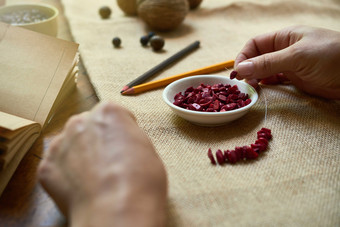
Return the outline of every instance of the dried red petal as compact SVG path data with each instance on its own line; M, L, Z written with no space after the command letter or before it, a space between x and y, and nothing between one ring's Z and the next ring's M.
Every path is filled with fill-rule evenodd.
M264 138L268 140L268 138L266 137L268 137L266 133L262 132L258 131L260 132L257 132L257 138Z
M241 93L238 95L238 99L244 100L246 97L245 93Z
M219 164L222 165L225 163L225 159L221 150L219 148L216 152L216 157Z
M227 97L223 95L220 94L218 97L221 102L225 102L227 99Z
M266 145L267 147L268 143L268 140L262 137L256 140L257 141L259 142L257 143L262 143ZM256 142L255 141L255 143L256 143Z
M232 71L230 74L230 79L232 79L236 78L237 74L238 74L237 71Z
M266 137L269 141L272 137L271 130L266 128L263 128L257 132L258 136L258 139L260 137L259 134L266 134L265 135L265 139ZM261 136L263 137L264 135Z
M270 134L271 134L271 130L267 128L264 128L264 127L259 130L262 131L269 133Z
M213 107L214 110L219 110L220 106L220 102L217 100L215 100L213 104L214 104Z
M251 102L251 99L248 100L248 94L242 93L239 91L237 85L234 85L218 83L220 84L214 84L213 86L201 84L197 88L191 87L187 88L183 94L180 92L175 95L173 103L177 106L187 109L195 111L215 112L219 112L227 111L243 107ZM194 103L195 105L189 105ZM200 105L200 107L196 105L196 104ZM213 111L210 111L212 107Z
M255 159L257 158L259 154L255 151L254 150L253 148L249 147L247 147L246 150L246 158L249 159Z
M260 145L258 147L260 151L261 152L266 150L267 148L267 146L265 144L261 143L256 143L255 141L255 144Z
M216 162L211 149L209 148L208 152L208 156L210 160L213 165L216 165Z
M246 99L245 101L245 105L247 105L251 103L251 99Z
M236 145L235 150L224 150L224 152L222 152L219 148L216 152L217 162L221 165L228 161L228 162L232 164L235 163L240 160L245 159L249 160L254 159L256 159L261 151L265 151L267 149L268 143L268 138L272 138L271 131L272 130L265 128L263 128L257 132L258 138L255 142L249 146L244 146L240 147ZM211 148L210 150L209 148L208 155L210 159L213 164L216 164L215 160L212 153Z
M251 144L251 148L255 149L253 150L259 153L261 150L262 152L262 145L260 144Z
M242 147L237 147L239 146L235 147L235 152L237 156L237 161L241 160L245 158L245 154Z
M231 151L229 150L224 150L224 157L225 161L228 161L227 153Z
M187 92L192 92L194 89L192 86L188 88L184 91Z
M227 152L227 157L229 162L232 164L236 163L238 161L237 156L235 150L229 150L231 151Z
M236 108L237 106L237 104L235 103L231 103L226 105L224 106L226 106L226 110L232 110Z

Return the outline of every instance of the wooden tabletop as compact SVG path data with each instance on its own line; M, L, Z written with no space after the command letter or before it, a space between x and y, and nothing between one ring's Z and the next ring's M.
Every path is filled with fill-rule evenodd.
M61 130L64 124L70 116L90 109L99 101L89 81L86 71L81 62L78 67L80 67L77 85L77 89L65 100L51 121L42 134L25 156L18 167L16 171L2 195L0 199L0 226L4 226L8 227L15 226L21 227L30 226L64 226L65 222L62 216L51 199L42 188L37 181L37 168L45 150L48 148L50 142ZM32 0L29 2L40 2L52 4L58 8L60 12L59 21L59 27L58 38L64 39L73 41L70 31L67 20L64 15L62 6L59 0L49 0L39 1Z

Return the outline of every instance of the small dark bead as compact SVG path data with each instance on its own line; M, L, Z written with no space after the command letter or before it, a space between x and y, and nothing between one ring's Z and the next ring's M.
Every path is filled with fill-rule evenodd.
M121 43L121 39L118 37L114 37L116 38L113 38L112 42L113 44L116 48L119 47L120 47Z
M141 42L142 46L146 46L147 45L149 41L149 37L147 36L142 36L140 39L140 44Z
M148 36L149 39L156 35L155 32L149 32L147 36Z
M159 36L156 35L154 36L150 39L150 44L154 51L158 51L162 49L164 46L165 42L163 38Z

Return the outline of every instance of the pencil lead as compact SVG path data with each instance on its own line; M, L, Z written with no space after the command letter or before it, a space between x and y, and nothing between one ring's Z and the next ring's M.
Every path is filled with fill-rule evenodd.
M125 90L126 90L130 88L129 86L125 85L121 91L122 94Z
M121 93L123 94L121 95L128 95L136 93L134 92L134 88L129 88Z

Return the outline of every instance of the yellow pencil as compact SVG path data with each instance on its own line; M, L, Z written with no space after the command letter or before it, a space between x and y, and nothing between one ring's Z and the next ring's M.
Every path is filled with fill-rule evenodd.
M194 75L205 74L219 71L223 70L227 68L233 67L234 63L234 60L230 60L228 61L227 61L216 64L198 69L172 76L158 80L145 83L135 86L132 87L121 93L124 95L131 95L139 93L157 88L167 85L179 79L190 76Z

